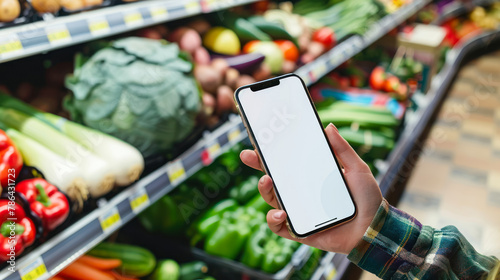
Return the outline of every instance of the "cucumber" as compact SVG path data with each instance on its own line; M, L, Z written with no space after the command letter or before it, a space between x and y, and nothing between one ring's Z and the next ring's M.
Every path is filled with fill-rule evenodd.
M248 23L249 22L264 32L268 35L274 40L282 39L291 41L298 47L299 47L297 42L295 38L290 35L283 27L276 23L267 20L261 16L254 16L247 18Z
M377 129L381 127L390 127L392 128L398 126L398 120L394 116L390 115L385 115L369 112L344 111L338 110L322 110L317 112L324 126L325 126L331 123L335 124L337 126L349 126L354 123L358 124L362 128L366 128Z
M246 42L254 40L265 41L272 41L271 37L251 23L243 18L236 17L235 15L228 12L224 12L217 16L212 17L215 24L223 26L235 32L238 37L242 42Z
M180 275L180 268L178 264L178 263L173 260L167 259L168 260L163 260L159 261L157 266L154 272L150 278L149 276L149 280L178 280Z
M392 112L388 109L385 107L380 106L362 105L358 105L353 103L338 101L323 109L327 110L346 111L359 112L366 113L370 113L389 116L393 116Z
M198 279L202 278L207 277L206 273L208 272L208 268L206 264L204 262L198 261L194 261L194 262L183 264L180 267L180 273L179 280L187 280Z
M373 158L384 158L388 152L392 150L394 146L394 141L386 137L383 133L376 131L360 129L356 130L353 130L348 127L342 127L338 129L341 136L353 146L356 150L360 156L368 157Z
M98 245L88 252L89 255L102 258L120 259L122 261L122 265L118 268L118 272L124 275L138 277L142 277L151 273L154 269L156 265L156 260L153 254L149 250L136 246L124 244L103 242Z

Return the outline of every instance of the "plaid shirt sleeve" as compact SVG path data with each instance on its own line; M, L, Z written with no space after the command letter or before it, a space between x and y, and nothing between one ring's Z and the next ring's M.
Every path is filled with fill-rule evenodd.
M424 226L413 217L389 205L387 201L383 200L374 219L361 240L348 256L349 260L360 267L384 279L478 279L485 278L498 264L498 259L479 254L458 230L453 226L448 226L438 230L428 226ZM492 279L496 279L494 275Z

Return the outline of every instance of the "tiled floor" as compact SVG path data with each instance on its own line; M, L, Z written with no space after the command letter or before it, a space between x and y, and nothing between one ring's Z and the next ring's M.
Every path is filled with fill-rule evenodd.
M500 258L500 52L495 52L472 61L462 68L442 107L426 141L424 150L412 174L398 207L414 216L424 224L439 228L451 224L456 226L480 253L494 255ZM379 279L368 273L363 273L362 280Z

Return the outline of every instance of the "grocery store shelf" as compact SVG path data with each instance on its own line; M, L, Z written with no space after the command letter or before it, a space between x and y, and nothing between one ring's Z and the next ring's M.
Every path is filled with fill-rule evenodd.
M0 29L0 63L44 52L101 38L106 37L160 23L174 20L198 14L211 12L249 3L255 2L255 0L190 0L174 1L151 0L103 8L98 10L41 21L8 28Z
M230 120L212 133L207 132L195 145L172 162L170 162L123 191L99 208L93 211L62 232L38 247L25 256L16 261L16 272L13 273L5 269L0 272L0 279L46 279L56 274L65 267L133 218L144 209L172 190L179 184L235 144L241 141L247 137L243 124L238 116L233 116Z
M440 16L430 24L436 25L440 25L447 21L447 20L461 16L473 10L477 6L488 6L499 1L497 0L474 0L476 1L458 2L452 2L452 4L447 5Z
M180 183L200 169L211 160L248 136L239 116L232 116L229 121L212 133L207 132L200 141L174 161L150 174L74 224L17 261L16 272L12 273L6 269L0 271L0 279L46 279L54 275L114 232L148 206L173 189ZM152 0L126 5L113 7L47 22L0 30L0 62L15 59L53 49L108 36L141 27L200 13L252 2L247 0L211 1L184 1L180 4L173 1ZM380 38L427 4L431 0L414 0L412 3L385 17L370 29L364 37L354 35L311 63L304 66L295 72L304 79L308 86ZM343 270L347 267L348 262L343 255L326 255L332 257L333 265L325 260L323 267L327 276L332 267ZM49 43L50 28L61 27L69 36L65 42ZM133 26L125 24L125 17L132 13L142 19L139 24ZM91 33L92 25L99 19L108 28L99 32ZM5 54L6 42L18 42L8 46L21 45L20 49ZM164 11L163 18L155 18ZM76 26L83 25L85 30Z
M429 0L414 0L413 2L400 8L400 9L393 13L387 15L371 26L369 30L363 36L355 35L347 39L312 62L297 69L296 73L303 78L306 85L309 86L313 84L322 77L333 70L346 61L372 44L418 11L431 1Z

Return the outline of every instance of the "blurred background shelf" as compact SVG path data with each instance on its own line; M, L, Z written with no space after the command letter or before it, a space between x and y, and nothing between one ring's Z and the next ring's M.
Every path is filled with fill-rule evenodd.
M204 13L208 13L254 2L256 0L192 0L172 1L151 0L109 7L93 11L88 11L84 13L49 19L8 28L0 29L0 63L41 53L56 49L78 44L101 38L107 37L156 24L175 20Z

